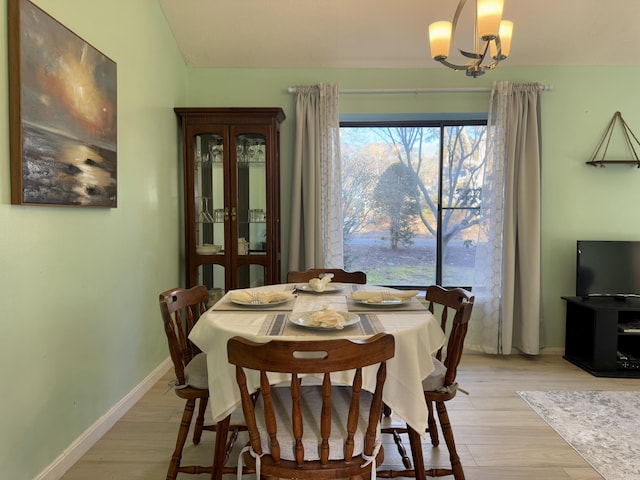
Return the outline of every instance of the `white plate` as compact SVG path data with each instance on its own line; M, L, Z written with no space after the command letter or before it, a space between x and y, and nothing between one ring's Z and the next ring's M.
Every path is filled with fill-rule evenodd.
M312 323L311 318L316 312L305 312L297 315L293 315L289 316L289 321L294 324L300 326L317 329L324 330L335 330L335 327L324 327L316 325ZM343 327L349 326L359 322L360 320L359 315L352 313L348 312L338 311L337 313L341 315L345 320Z
M391 299L384 300L379 302L374 302L367 300L353 300L360 304L372 306L386 307L390 307L394 306L403 305L407 303L410 303L413 297L409 298Z
M233 303L244 306L253 307L267 307L274 306L289 302L290 301L294 299L294 298L266 303L258 303L244 302L230 298L228 299Z
M296 290L302 291L308 293L322 294L333 293L341 290L342 288L334 285L330 285L325 288L325 290L321 291L317 291L313 289L308 285L302 285L300 286L296 286Z
M222 249L221 245L205 244L201 244L203 245L196 245L196 252L199 254L206 255L210 255L219 253Z

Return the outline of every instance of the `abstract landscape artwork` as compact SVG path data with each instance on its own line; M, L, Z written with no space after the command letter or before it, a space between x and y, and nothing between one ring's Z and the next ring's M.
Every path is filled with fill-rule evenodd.
M11 203L22 205L57 205L113 208L117 206L117 75L115 63L42 10L27 0L9 0L10 125L11 169Z

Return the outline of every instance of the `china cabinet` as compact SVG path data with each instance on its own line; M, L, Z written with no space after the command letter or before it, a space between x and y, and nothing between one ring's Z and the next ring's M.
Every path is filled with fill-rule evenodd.
M279 179L279 127L285 116L281 108L174 108L181 121L181 127L184 174L185 268L187 288L200 283L208 287L213 300L229 289L280 283L280 202Z

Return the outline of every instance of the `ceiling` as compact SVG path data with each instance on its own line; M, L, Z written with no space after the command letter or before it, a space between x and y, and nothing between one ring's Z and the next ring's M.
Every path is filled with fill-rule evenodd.
M191 67L281 68L444 68L430 58L427 34L428 25L434 21L452 19L459 0L158 0L187 65ZM505 0L503 17L515 23L511 55L504 65L519 66L613 66L640 65L640 0ZM474 1L468 1L459 30L469 30ZM471 49L461 33L458 38L458 48ZM452 54L449 60L458 61Z

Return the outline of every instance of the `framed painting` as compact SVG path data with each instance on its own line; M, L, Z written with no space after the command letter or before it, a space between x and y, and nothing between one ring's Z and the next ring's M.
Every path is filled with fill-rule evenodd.
M11 203L21 205L53 205L116 208L117 202L117 70L114 62L28 0L8 0L10 125Z

